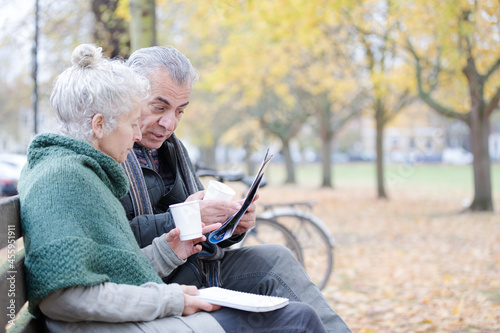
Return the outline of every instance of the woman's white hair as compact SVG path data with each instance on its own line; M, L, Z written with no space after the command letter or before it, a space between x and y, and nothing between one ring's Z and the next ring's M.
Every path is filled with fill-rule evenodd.
M149 81L144 77L137 74L120 60L113 60L103 57L101 48L91 44L80 44L72 53L72 65L59 75L54 85L50 101L60 125L60 132L66 135L84 140L91 143L93 139L92 120L93 116L99 113L103 115L105 122L105 135L115 131L119 117L132 111L135 105L148 96L149 90Z

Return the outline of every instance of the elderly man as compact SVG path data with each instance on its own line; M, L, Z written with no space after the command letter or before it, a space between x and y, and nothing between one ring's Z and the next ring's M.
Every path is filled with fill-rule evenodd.
M203 197L204 193L202 184L196 176L186 149L174 133L188 104L193 84L198 80L198 73L185 56L174 48L157 46L138 50L131 55L127 63L136 72L148 78L151 86L151 94L143 103L139 124L143 139L136 144L123 165L130 179L130 191L122 200L136 238L141 247L149 245L154 238L174 228L173 220L169 210L169 205ZM255 207L253 203L236 229L233 237L216 245L204 241L202 251L184 261L179 260L177 268L164 282L194 285L198 287L217 286L245 292L285 297L292 300L305 302L314 308L330 332L350 332L349 328L330 306L317 287L313 284L300 264L284 246L270 244L236 249L227 249L230 245L241 240L243 236L255 223ZM224 221L241 207L242 202L232 201L200 201L201 219L206 225Z

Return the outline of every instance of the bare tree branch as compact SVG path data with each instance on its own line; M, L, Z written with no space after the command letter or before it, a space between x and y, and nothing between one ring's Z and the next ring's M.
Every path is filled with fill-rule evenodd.
M498 107L500 100L500 88L498 88L495 94L487 105L485 110L487 118L488 117L490 117L494 110Z
M409 90L405 90L400 96L395 104L392 109L392 112L387 112L385 115L384 119L384 123L386 123L393 119L397 115L407 106L415 101L417 99L413 96L412 96Z
M500 64L500 56L499 56L496 61L491 67L488 71L486 75L485 76L485 81L499 68Z
M438 53L436 57L436 64L435 69L431 75L428 80L430 83L429 82L430 90L432 91L438 87L439 83L439 74L441 71L441 49L439 46L438 51Z
M351 100L348 107L349 111L349 113L340 119L334 122L333 131L336 132L340 130L348 121L359 114L363 109L363 103L358 102L364 99L364 93L365 92L361 91Z
M445 116L464 121L464 122L469 123L470 121L470 113L464 114L451 109L444 106L434 100L431 96L432 91L425 91L422 84L422 70L420 62L420 58L416 52L410 40L407 40L408 49L413 56L415 60L416 71L417 77L417 85L420 98L433 109Z

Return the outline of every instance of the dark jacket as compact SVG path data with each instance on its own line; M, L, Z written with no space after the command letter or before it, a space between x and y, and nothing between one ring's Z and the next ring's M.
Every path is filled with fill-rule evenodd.
M154 213L149 215L142 215L136 216L134 210L130 193L127 193L121 200L126 212L132 230L140 247L144 247L151 244L153 239L173 229L175 226L172 216L168 208L172 204L183 202L188 198L189 194L184 183L183 178L179 171L180 168L176 165L175 150L174 145L167 140L158 150L160 164L165 167L168 167L172 175L175 175L175 180L171 189L164 195L165 185L160 175L152 169L147 167L142 167L143 172ZM236 236L220 244L221 247L227 247L241 240L243 236ZM182 145L183 150L187 160L188 166L193 174L196 174L194 167L190 159L186 148ZM198 188L203 190L203 185L197 177L195 177Z

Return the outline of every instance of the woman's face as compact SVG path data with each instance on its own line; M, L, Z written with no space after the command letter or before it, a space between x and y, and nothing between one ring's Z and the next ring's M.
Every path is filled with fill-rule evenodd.
M138 102L133 111L120 117L116 128L113 132L107 135L103 135L102 124L103 120L101 119L101 124L99 127L99 122L102 115L100 114L95 115L92 121L93 122L94 134L97 139L94 142L94 147L104 153L108 155L120 163L124 162L126 158L133 146L134 142L141 140L142 136L138 124L141 111L141 107Z

